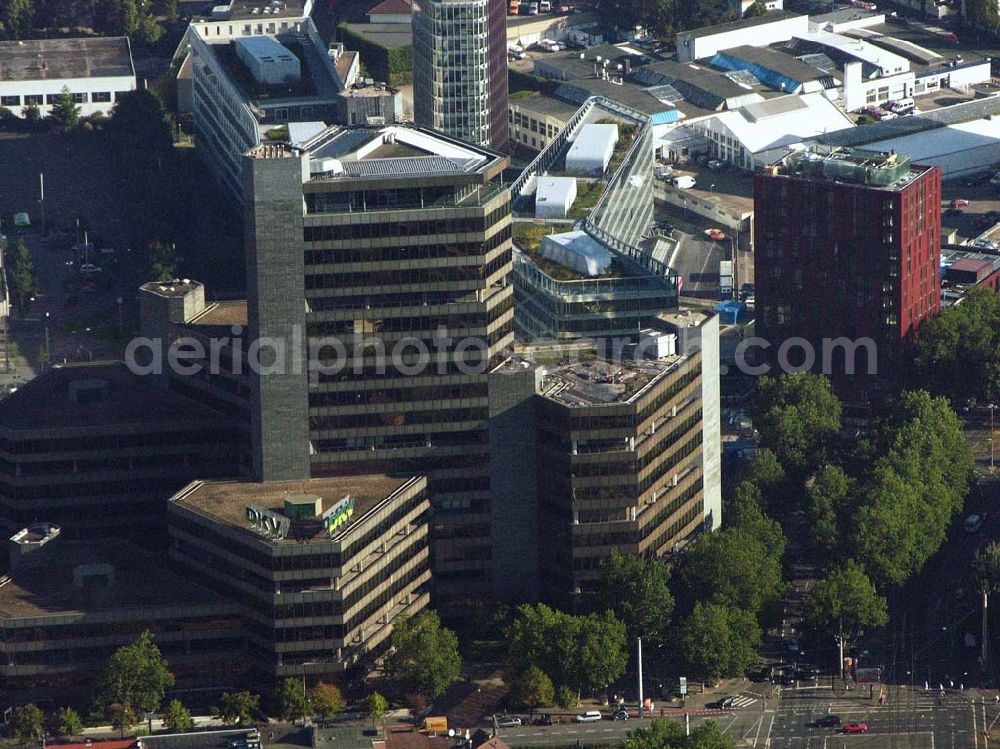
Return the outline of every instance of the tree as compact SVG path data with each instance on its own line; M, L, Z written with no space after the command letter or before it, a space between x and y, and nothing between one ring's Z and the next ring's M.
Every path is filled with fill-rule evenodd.
M678 639L678 648L681 661L691 674L704 680L713 681L742 674L756 656L756 650L761 640L761 631L753 613L737 607L699 601L681 627Z
M779 524L767 516L764 511L763 494L756 484L745 481L736 486L728 510L728 522L730 526L743 532L754 539L776 559L782 559L787 542Z
M36 288L35 271L29 248L23 238L19 238L8 249L5 258L5 263L9 288L19 314L24 315L30 306L31 300Z
M686 737L684 728L680 722L672 720L655 719L645 728L640 728L629 732L624 740L616 744L616 749L735 749L737 743L735 737L723 731L716 721L707 721L691 729L690 735Z
M577 690L606 686L623 674L628 662L628 641L625 626L609 611L599 614L593 613L586 616L573 616L541 604L535 606L519 606L517 617L508 631L508 672L514 678L534 666L548 675L556 686Z
M260 696L246 691L230 693L223 693L218 707L215 711L225 724L246 724L254 722L254 714L259 710Z
M773 451L781 465L791 476L803 479L825 461L840 431L841 403L831 389L829 378L804 372L774 378L764 377L759 381L757 405L754 410L754 424L760 436L761 445Z
M14 712L13 731L19 742L26 744L33 744L41 741L45 734L45 715L36 705L30 703L19 707Z
M1000 398L1000 295L985 287L976 287L966 294L961 304L952 306L923 323L916 341L915 374L918 382L935 394L945 396L956 406L972 402L988 403Z
M737 745L737 738L732 734L724 731L716 721L706 721L691 730L691 734L687 739L687 749L735 749Z
M994 541L976 552L975 559L976 582L979 590L991 595L1000 592L1000 542Z
M158 709L166 689L174 684L174 677L160 651L153 640L149 630L143 632L135 643L119 648L111 657L98 679L96 693L98 704L106 709L113 705L127 706L144 713L152 712Z
M41 114L39 106L33 103L27 105L22 108L22 115L26 123L31 127L35 127L41 120Z
M3 0L0 4L0 22L7 37L15 40L24 38L31 33L33 25L34 8L32 0Z
M621 677L628 665L628 641L625 625L608 610L600 614L593 613L583 617L576 617L576 658L573 662L575 666L574 683L579 690L603 689Z
M71 128L78 124L80 117L80 108L69 89L68 86L63 86L61 92L50 109L49 120L58 127L67 128Z
M57 717L57 729L60 736L70 738L81 734L83 730L83 723L78 713L72 708L65 707L58 710Z
M378 692L374 692L364 700L363 705L364 712L371 718L373 727L377 727L378 722L384 717L388 709L388 700Z
M933 398L924 391L904 393L879 428L878 441L882 454L865 480L862 495L864 499L855 515L854 549L857 557L876 584L900 586L924 564L943 544L949 523L962 508L972 472L973 461L958 418L943 398Z
M127 703L114 703L107 707L107 715L113 728L119 732L121 738L123 738L126 731L130 730L138 721L138 717L133 707Z
M763 16L767 14L767 10L765 4L760 0L756 0L752 5L747 8L743 15L745 19Z
M551 705L555 698L555 690L551 680L541 669L533 666L516 677L511 685L509 697L514 705L533 710L541 706Z
M965 0L964 4L966 17L969 23L978 29L995 33L1000 23L1000 17L996 4L988 0Z
M442 626L437 612L426 610L413 617L405 617L396 622L390 640L391 651L385 661L386 673L411 690L416 690L432 699L443 693L460 676L461 660L458 649L458 639L454 632Z
M175 248L167 243L154 241L148 247L149 268L146 275L153 282L167 282L177 277L177 266L180 260Z
M276 695L281 717L286 721L303 720L309 715L309 707L308 698L304 684L300 679L288 677L281 682Z
M555 691L555 704L564 710L568 710L576 707L578 703L578 695L568 685L562 685Z
M853 523L857 500L855 483L839 465L826 464L818 471L812 484L807 489L806 510L812 532L811 538L814 548L825 561L829 562L842 557L847 550L846 546Z
M323 719L336 715L343 711L345 707L345 701L340 689L334 685L320 682L310 691L309 698L313 711Z
M165 726L175 732L183 732L188 730L193 727L193 720L190 712L180 701L175 699L170 702L164 715L163 720Z
M601 562L597 609L611 610L625 625L630 640L638 636L645 638L653 645L667 642L670 619L674 606L674 600L669 588L669 570L661 561L623 554L618 549L613 549L610 557Z
M805 619L814 628L828 635L833 635L843 646L858 639L867 628L885 626L888 621L888 613L886 599L879 594L859 563L849 559L845 564L831 571L825 579L818 581L805 598Z
M716 603L742 608L758 616L774 601L778 600L784 593L780 557L744 528L731 527L698 537L691 547L678 574L679 584L688 604L707 598Z

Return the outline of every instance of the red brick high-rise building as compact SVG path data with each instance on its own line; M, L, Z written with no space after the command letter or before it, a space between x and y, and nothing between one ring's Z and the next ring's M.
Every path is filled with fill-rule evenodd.
M768 342L755 350L774 368L783 349L792 366L803 365L803 346L789 340L796 337L808 341L816 358L811 370L829 373L839 394L851 403L862 404L880 399L880 393L890 386L902 365L902 351L923 320L940 312L940 169L912 164L905 155L852 149L816 149L795 151L755 177L755 287L758 336ZM855 354L853 374L846 370L852 347ZM850 346L832 343L837 338L849 338Z

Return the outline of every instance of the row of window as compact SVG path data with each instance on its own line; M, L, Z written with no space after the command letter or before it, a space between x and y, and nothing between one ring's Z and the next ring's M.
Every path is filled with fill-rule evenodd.
M64 94L59 93L43 94L5 95L0 96L0 106L9 107L55 105ZM111 103L113 98L115 102L121 100L129 91L100 91L96 92L70 92L74 102L78 104L90 103Z
M510 240L512 233L512 226L508 224L484 242L455 242L409 243L405 246L389 246L361 247L354 245L334 249L306 250L305 255L305 266L338 263L370 263L407 261L444 258L474 258L485 255Z

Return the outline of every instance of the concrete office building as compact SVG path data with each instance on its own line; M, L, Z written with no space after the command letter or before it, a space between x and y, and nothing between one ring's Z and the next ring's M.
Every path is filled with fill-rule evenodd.
M428 603L429 559L427 532L428 502L424 477L404 479L381 476L354 477L266 483L194 482L172 498L169 505L170 560L185 574L222 593L225 599L238 605L244 619L248 661L272 681L291 676L327 679L382 649L397 617L416 614Z
M9 539L10 571L0 579L0 677L8 694L17 689L44 686L48 695L78 695L93 684L94 675L118 647L133 643L143 631L150 631L178 680L188 686L228 684L243 677L248 667L239 606L218 596L190 576L182 577L168 570L161 555L149 552L146 540L141 545L118 538L95 541L74 541L63 539L60 527L47 523L23 528Z
M21 118L25 107L37 107L42 118L48 116L52 106L67 88L80 109L80 115L87 116L100 112L110 114L115 102L128 92L136 89L136 77L128 37L47 39L0 42L0 106Z
M130 372L123 363L58 366L20 387L15 393L0 401L0 527L7 535L37 521L59 525L65 538L141 538L145 544L162 537L167 497L194 478L238 476L239 453L246 452L238 423L183 396L164 391L148 378Z
M574 346L536 352L551 361L561 351L570 359L537 367L522 357L533 354L529 345L491 377L491 457L494 467L493 541L495 549L497 595L508 600L524 600L533 594L563 607L576 608L596 586L600 564L614 549L655 559L676 551L695 534L721 526L721 461L718 318L706 313L683 312L664 314L622 360L610 361L591 357ZM512 474L511 463L521 468Z
M508 94L507 81L506 0L416 0L413 4L413 77L414 118L417 124L475 144L502 151L506 149L508 138Z
M501 350L513 341L513 290L505 282L511 266L510 196L499 177L509 161L494 152L415 127L394 126L382 128L332 128L295 150L264 146L248 154L244 164L250 337L291 342L287 361L307 361L307 340L337 339L344 348L341 354L325 345L316 358L332 371L284 371L250 377L254 477L264 481L386 472L426 474L435 510L433 530L436 590L443 595L487 595L490 583L487 373L502 361ZM419 366L423 346L431 358L426 367Z
M772 364L783 341L796 337L809 341L816 353L813 367L829 373L836 389L847 401L861 405L879 400L904 365L903 348L924 320L940 312L941 193L939 168L915 165L903 154L819 147L795 152L755 176L755 267L757 334L772 345L760 353ZM842 338L855 344L866 338L873 343L874 351L861 344L854 349L853 375L847 372L847 351L829 349L829 364L824 364L824 341ZM799 365L801 350L789 351L789 362Z

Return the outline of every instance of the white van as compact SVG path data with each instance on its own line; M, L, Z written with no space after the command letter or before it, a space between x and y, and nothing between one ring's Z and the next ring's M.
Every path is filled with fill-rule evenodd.
M602 715L600 711L588 711L582 714L579 714L575 717L575 721L579 723L594 722L600 722L602 719Z
M542 13L550 13L552 8L550 0L540 0L539 5L539 11Z
M678 176L673 179L673 184L679 189L689 189L695 186L696 182L694 177L687 175L681 175L683 176Z

